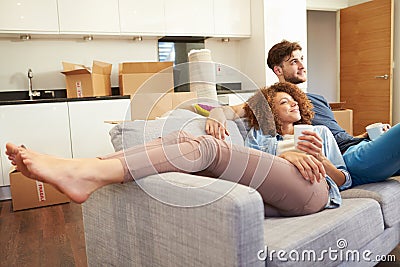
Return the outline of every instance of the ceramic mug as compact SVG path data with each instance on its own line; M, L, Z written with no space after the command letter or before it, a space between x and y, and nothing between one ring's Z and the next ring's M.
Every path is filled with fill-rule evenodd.
M299 141L303 141L305 140L298 140L299 136L305 135L301 132L306 131L313 131L314 129L312 125L304 124L297 124L299 125L294 125L294 143L296 147L298 142Z
M379 122L378 123L374 123L367 126L366 129L367 132L370 139L370 140L374 140L378 137L383 133L384 133L384 129L386 126L390 126L388 124L384 124Z

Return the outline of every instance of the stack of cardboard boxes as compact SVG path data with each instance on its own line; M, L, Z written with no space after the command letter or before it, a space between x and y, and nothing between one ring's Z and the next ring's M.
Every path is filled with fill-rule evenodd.
M119 64L119 82L121 95L131 95L131 116L132 120L139 119L143 120L154 119L175 108L190 108L192 101L197 98L196 92L188 92L174 93L174 85L173 66L172 62L128 62Z

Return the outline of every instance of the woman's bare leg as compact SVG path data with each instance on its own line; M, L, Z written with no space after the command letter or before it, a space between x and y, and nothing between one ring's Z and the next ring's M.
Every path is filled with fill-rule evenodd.
M97 158L87 159L62 159L38 153L31 150L8 143L6 146L6 153L9 157L13 165L26 176L30 178L48 183L54 186L69 197L73 201L79 203L86 201L90 194L105 185L113 183L118 183L123 181L124 173L124 169L121 161L117 159L101 160Z
M6 146L6 154L13 165L27 177L48 183L52 185L65 194L73 201L79 203L86 201L90 194L105 185L115 183L128 182L123 179L130 176L124 163L125 151L117 152L101 158L81 159L67 159L59 158L35 152L24 147L8 143ZM139 145L126 150L127 155L141 153L163 146L179 143L189 139L193 139L193 136L183 131L176 131L162 138L158 138L143 145Z
M162 145L162 141L150 149L132 148L136 152L131 154L129 149L124 153L120 153L104 160L98 159L59 159L36 153L26 149L9 144L7 146L7 153L14 164L29 177L47 182L54 185L76 202L80 203L86 200L92 192L105 185L125 181L127 175L134 179L138 179L152 174L175 171L195 173L228 180L250 186L260 193L265 203L275 208L278 213L285 216L302 215L313 213L323 209L328 199L328 191L326 181L312 184L305 180L293 165L284 160L263 152L240 146L232 146L224 141L216 139L210 136L202 136L197 138L189 138L171 145Z

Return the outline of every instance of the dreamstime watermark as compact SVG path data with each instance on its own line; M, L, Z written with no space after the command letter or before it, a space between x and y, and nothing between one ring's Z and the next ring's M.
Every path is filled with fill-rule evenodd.
M348 244L346 239L338 239L336 242L336 248L329 247L320 251L312 250L304 250L300 251L294 249L289 251L281 250L269 250L267 246L257 252L257 258L262 261L266 261L267 259L270 261L280 261L285 262L289 261L300 262L320 262L328 260L333 262L337 261L344 262L395 262L396 260L396 256L391 254L387 255L374 255L372 251L367 249L362 251L356 250L347 249Z

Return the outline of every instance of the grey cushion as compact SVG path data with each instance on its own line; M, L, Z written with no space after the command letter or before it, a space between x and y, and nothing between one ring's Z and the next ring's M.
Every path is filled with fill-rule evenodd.
M356 250L361 248L379 235L383 233L384 229L384 225L379 205L375 200L357 198L359 199L344 199L341 207L337 209L327 209L315 214L305 216L286 218L268 218L264 223L264 238L269 251L273 250L277 251L282 250L286 252L286 258L291 250L295 250L300 253L311 250L315 251L318 257L323 250L327 250L330 248L338 250L338 242L345 237L340 244L347 243L345 250ZM272 261L268 262L268 266L337 266L338 261L334 261L326 255L322 261L305 262L297 261L280 261L275 257Z
M384 218L385 226L390 227L400 222L400 176L396 176L382 182L360 185L350 189L341 192L343 198L370 198L376 200L380 204Z
M188 110L180 109L172 111L168 116L154 120L150 120L146 121L142 120L130 121L124 122L117 125L110 130L111 141L114 147L115 151L120 151L123 147L125 148L144 143L177 130L183 130L197 136L206 134L205 129L205 123L207 118ZM235 144L243 145L244 141L235 122L233 121L227 121L227 128L230 134L226 140Z

